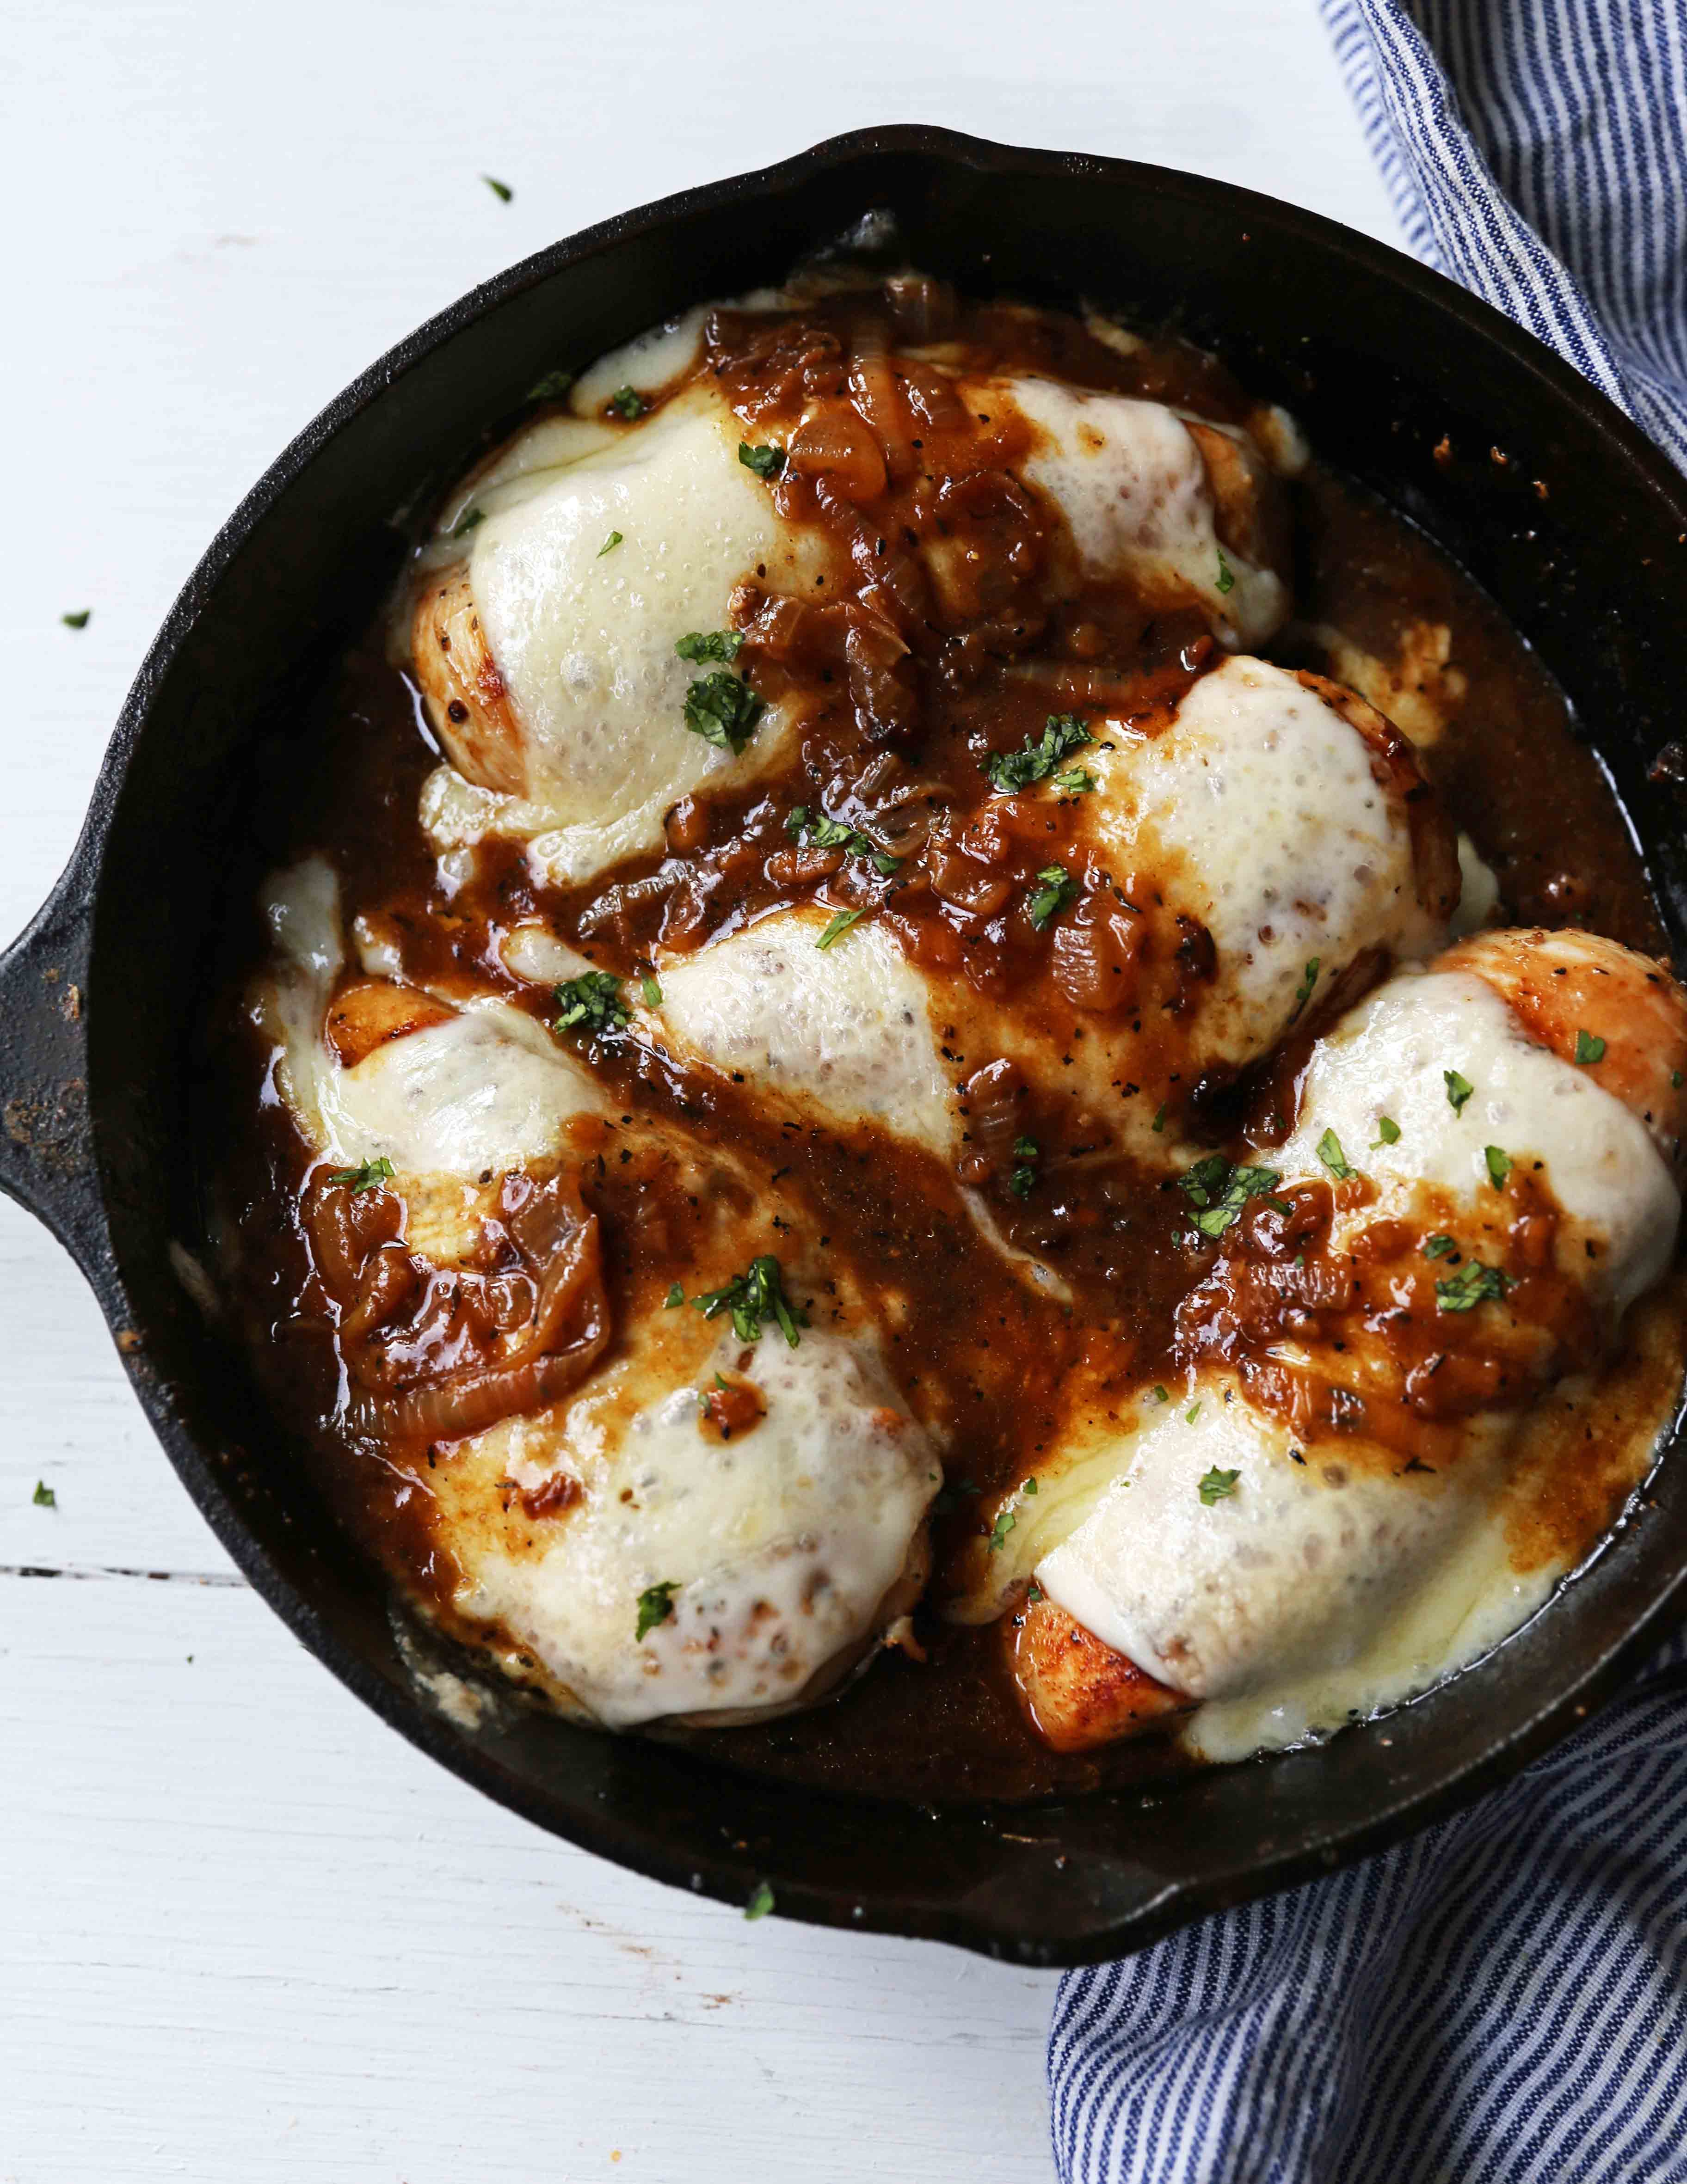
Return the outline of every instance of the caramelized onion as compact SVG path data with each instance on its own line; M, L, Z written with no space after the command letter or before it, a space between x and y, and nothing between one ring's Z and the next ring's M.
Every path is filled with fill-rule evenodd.
M832 404L805 419L788 441L787 462L799 471L827 474L846 499L857 504L875 499L886 490L885 459L874 434L854 412L843 404Z

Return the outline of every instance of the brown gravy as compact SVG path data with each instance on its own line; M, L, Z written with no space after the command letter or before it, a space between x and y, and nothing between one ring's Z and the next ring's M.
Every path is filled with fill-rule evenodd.
M1059 839L992 839L978 862L1003 893L968 903L921 855L918 826L897 871L807 847L789 819L882 759L909 781L976 796L980 760L1035 738L1051 707L1047 687L1015 680L1012 662L1031 656L1060 664L1069 704L1126 683L1140 720L1165 719L1215 654L1202 619L1092 586L1047 607L1040 582L1058 543L1034 499L1001 482L1017 451L1007 423L960 414L938 383L910 396L921 431L890 465L867 443L846 504L796 463L774 488L785 514L832 530L842 562L886 563L885 539L938 523L981 545L970 579L904 621L909 649L846 672L847 601L780 617L748 582L732 609L757 690L775 699L792 677L837 681L808 718L798 763L740 793L686 800L669 817L668 852L690 866L678 887L640 890L664 860L636 857L586 889L540 889L517 847L482 852L474 879L447 895L416 820L422 783L439 760L412 688L372 628L273 756L253 804L256 861L265 868L318 850L338 872L347 921L366 916L399 950L410 980L493 989L538 1011L498 959L500 933L536 917L612 976L635 978L654 944L692 946L773 905L810 900L885 916L913 961L962 966L980 992L1036 1006L1050 963L1047 936L1000 911L1062 853ZM1073 1394L1166 1371L1190 1346L1252 1340L1232 1298L1192 1333L1191 1293L1245 1258L1283 1255L1257 1204L1226 1242L1192 1258L1175 1190L1092 1144L1046 1087L1017 1085L1009 1131L1043 1147L1037 1190L1016 1190L1008 1151L981 1123L967 1173L1009 1240L1057 1265L1075 1300L1069 1309L1035 1295L980 1244L944 1164L878 1132L783 1128L757 1112L752 1094L633 1057L611 1037L584 1050L617 1095L620 1117L575 1133L583 1190L601 1224L612 1321L649 1306L685 1268L686 1206L618 1134L643 1115L680 1119L695 1143L728 1146L863 1288L897 1296L889 1364L915 1415L947 1428L954 1458L934 1523L936 1573L987 1529L992 1495L1019 1478L1059 1430ZM1482 593L1406 521L1316 464L1288 492L1299 618L1265 655L1355 683L1417 739L1425 773L1498 877L1508 922L1585 926L1652 953L1664 946L1658 915L1613 795L1549 675ZM333 1506L405 1588L444 1618L452 1579L427 1520L428 1471L450 1459L450 1443L396 1429L377 1447L346 1432L338 1394L342 1357L307 1246L304 1147L263 1084L269 1061L235 998L223 1000L214 1032L225 1136L214 1150L217 1194L238 1245L242 1310L278 1403L309 1450ZM663 1733L751 1771L924 1802L1054 1795L1162 1774L1191 1763L1154 1739L1078 1757L1053 1753L1028 1730L1009 1683L999 1630L959 1628L921 1608L922 1662L893 1652L829 1704L758 1727ZM1040 365L1081 385L1165 397L1223 423L1244 418L1248 403L1217 365L1174 343L1122 355L1059 315L951 305L943 330L979 372ZM857 304L816 304L769 336L720 315L710 357L750 435L781 426L832 376ZM1620 1369L1664 1386L1678 1362L1653 1331ZM1198 953L1170 933L1156 956L1170 980L1198 973ZM1576 1514L1595 1531L1616 1513L1626 1473ZM236 993L261 955L255 925L242 942ZM1494 1393L1480 1359L1468 1364L1472 1403ZM923 582L908 555L875 583ZM1422 1420L1426 1450L1450 1429L1440 1413ZM1309 1199L1302 1249L1328 1215Z

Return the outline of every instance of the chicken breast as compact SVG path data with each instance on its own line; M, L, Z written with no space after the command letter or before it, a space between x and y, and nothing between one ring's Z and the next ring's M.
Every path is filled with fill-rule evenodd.
M1687 1065L1683 994L1659 965L1584 936L1502 933L1462 943L1428 971L1401 971L1318 1042L1304 1074L1298 1123L1285 1144L1250 1153L1249 1199L1213 1223L1221 1258L1182 1310L1182 1384L1141 1390L1111 1426L1081 1425L1013 1507L1005 1552L978 1557L980 1592L961 1609L985 1618L1030 1574L1051 1606L1177 1698L1206 1702L1193 1734L1210 1757L1292 1738L1421 1690L1499 1641L1545 1597L1564 1561L1515 1562L1506 1488L1526 1429L1542 1439L1539 1403L1563 1375L1592 1371L1672 1260L1680 1193L1656 1137L1663 1088ZM1110 1685L1089 1650L1043 1644L1022 1681L1036 1719L1053 1742L1131 1733L1156 1715L1129 1677ZM1580 1425L1548 1442L1561 1462L1581 1462ZM1635 1437L1635 1476L1665 1419ZM1599 971L1598 986L1576 992L1576 965Z

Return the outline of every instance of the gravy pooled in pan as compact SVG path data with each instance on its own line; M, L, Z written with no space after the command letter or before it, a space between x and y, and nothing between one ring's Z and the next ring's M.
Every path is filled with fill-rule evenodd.
M388 617L346 661L260 798L268 876L222 1048L235 1122L219 1179L226 1263L260 1367L347 1517L434 1624L578 1719L690 1738L739 1765L917 1799L1033 1795L1282 1746L1411 1696L1505 1638L1595 1546L1647 1468L1682 1378L1677 1233L1687 1011L1622 816L1548 679L1489 604L1416 533L1310 460L1297 426L1189 348L1046 310L969 302L917 274L817 282L696 312L538 396L528 422L452 491Z

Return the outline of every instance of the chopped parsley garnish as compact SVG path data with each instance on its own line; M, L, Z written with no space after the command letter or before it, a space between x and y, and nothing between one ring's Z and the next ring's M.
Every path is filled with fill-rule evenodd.
M1316 1149L1318 1158L1338 1182L1343 1182L1355 1177L1358 1173L1347 1160L1340 1141L1333 1128L1327 1128L1321 1138Z
M730 631L690 632L676 642L675 651L681 659L697 663L710 662L729 664L744 644L742 632Z
M1390 1117L1383 1116L1377 1120L1378 1138L1371 1143L1371 1150L1375 1150L1381 1145L1396 1143L1401 1136L1399 1126Z
M595 558L603 558L623 542L623 534L617 530L612 530L608 535Z
M1044 1596L1040 1586L1033 1580L1028 1587L1026 1596L1027 1606L1034 1606L1040 1603Z
M628 383L617 390L610 397L606 406L626 421L635 421L645 415L649 406L642 395Z
M560 1013L551 1028L557 1034L572 1030L602 1036L623 1029L630 1018L621 998L621 980L612 974L591 970L555 988L553 998Z
M1295 1005L1294 1013L1298 1015L1304 1007L1310 998L1320 972L1321 959L1315 956L1305 963L1302 981L1296 990L1294 1000Z
M930 1506L933 1515L942 1515L952 1512L964 1498L976 1497L981 1490L971 1481L957 1481L944 1485L934 1498Z
M746 1920L751 1921L758 1919L773 1911L775 1906L774 1892L769 1883L764 1880L758 1882L747 1903L743 1914Z
M1035 1497L1038 1492L1038 1482L1034 1475L1025 1479L1021 1490L1024 1496Z
M1209 1507L1234 1495L1240 1474L1239 1468L1226 1469L1214 1467L1198 1482L1198 1490L1202 1504Z
M472 506L454 526L449 535L454 538L462 537L480 525L484 520L484 512L478 506Z
M1679 1069L1672 1069L1671 1073L1671 1082L1673 1088L1680 1089L1684 1082L1683 1072Z
M900 861L879 849L869 836L822 813L811 815L807 806L799 805L788 812L785 822L785 829L797 841L807 839L811 845L821 850L838 849L868 858L882 877L891 877L899 869Z
M62 624L68 628L78 631L86 628L91 617L91 610L84 609L63 614L60 618Z
M1163 1405L1170 1401L1169 1392L1164 1385L1156 1384L1150 1391L1154 1399Z
M989 1551L994 1552L1002 1549L1006 1544L1008 1537L1017 1524L1016 1514L1011 1507L1003 1509L997 1515L989 1542Z
M685 1301L682 1284L676 1281L671 1284L665 1301L664 1309L671 1310L682 1306Z
M827 950L866 914L865 909L857 908L835 912L815 942L818 950Z
M695 1297L690 1301L709 1320L723 1312L730 1312L735 1331L742 1343L758 1341L763 1321L775 1319L790 1347L795 1349L800 1342L800 1328L807 1324L807 1314L786 1297L779 1261L773 1255L762 1255L752 1260L747 1271L721 1288Z
M1054 787L1064 794L1075 795L1093 790L1097 785L1095 777L1083 768L1074 768L1055 774L1053 777Z
M1450 1277L1435 1282L1438 1310L1449 1312L1469 1311L1483 1301L1501 1301L1507 1290L1516 1283L1500 1269L1471 1259Z
M528 400L556 400L566 395L573 384L576 376L572 370L556 370L545 375L528 390Z
M1197 1209L1193 1223L1203 1236L1215 1240L1234 1223L1248 1199L1271 1190L1280 1179L1278 1172L1260 1166L1233 1165L1221 1154L1213 1154L1200 1161L1177 1179L1179 1187Z
M1075 715L1049 715L1040 740L1028 739L1018 751L992 755L986 762L985 770L994 788L1001 794L1012 794L1053 775L1061 760L1071 752L1094 741L1082 721Z
M1197 1399L1184 1413L1186 1423L1192 1424L1195 1423L1198 1416L1201 1407L1201 1401Z
M1052 865L1039 870L1036 877L1042 884L1029 900L1031 922L1035 930L1042 931L1055 916L1077 897L1080 887L1062 866Z
M1265 1197L1266 1205L1281 1216L1291 1216L1295 1209L1291 1201L1268 1195Z
M746 747L767 706L743 680L724 671L718 671L690 684L684 702L685 727L707 742L738 755Z
M1166 1117L1166 1105L1163 1102L1157 1109L1150 1127L1154 1133L1159 1134L1163 1132Z
M1447 1070L1443 1072L1448 1100L1455 1114L1461 1112L1463 1106L1472 1095L1475 1087L1456 1070Z
M651 972L640 973L640 981L642 996L647 1006L658 1007L662 1004L662 993L658 981Z
M394 1178L394 1171L391 1160L384 1156L365 1160L356 1167L332 1171L327 1178L329 1183L349 1184L355 1195L377 1187L383 1183Z
M1604 1039L1578 1028L1576 1036L1574 1059L1577 1065L1584 1066L1597 1064L1604 1058L1607 1045Z
M31 1500L34 1506L56 1509L56 1491L38 1479Z
M1514 1164L1511 1156L1500 1147L1490 1145L1484 1148L1484 1158L1489 1175L1495 1189L1503 1188Z
M1457 1248L1455 1240L1450 1234L1438 1232L1427 1237L1422 1248L1423 1256L1433 1260L1446 1256L1455 1252Z
M1228 594L1234 586L1235 577L1221 547L1217 550L1218 569L1216 588L1221 594Z
M514 193L513 189L505 182L489 175L483 174L481 178L501 203L507 203L512 201Z
M670 1580L654 1584L639 1595L635 1642L642 1641L650 1630L670 1618L673 1613L673 1596L679 1588L679 1581Z
M1041 1148L1036 1139L1022 1135L1014 1140L1013 1153L1017 1164L1008 1178L1008 1188L1021 1200L1027 1198L1037 1179L1036 1162L1041 1159Z
M772 445L753 445L740 442L739 448L739 461L759 477L767 480L776 476L784 468L786 459L784 450Z

